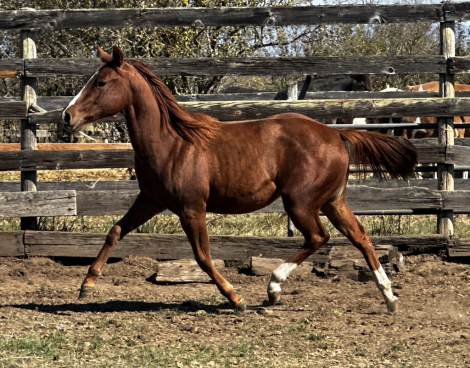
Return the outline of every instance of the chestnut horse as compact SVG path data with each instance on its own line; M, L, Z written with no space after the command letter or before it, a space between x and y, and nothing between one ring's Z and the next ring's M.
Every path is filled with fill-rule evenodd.
M405 90L415 92L419 92L423 91L430 92L439 92L439 81L432 81L430 82L406 87ZM437 137L437 129L428 129L425 131L419 131L414 134L410 134L409 138L424 138ZM458 128L458 125L455 125L454 130L454 138L462 138L470 136L470 130L463 128ZM470 91L470 85L466 84L455 83L454 88L455 92L462 91ZM470 122L470 116L454 116L454 124L457 124ZM420 117L421 123L427 123L434 124L438 121L436 117ZM404 117L404 122L408 123L412 123L416 121L416 118Z
M251 121L223 123L207 115L189 113L178 104L166 86L140 61L124 60L122 51L115 45L112 56L98 48L98 53L103 63L82 90L62 113L63 121L78 132L85 124L121 112L126 120L132 145L135 151L135 168L140 188L140 192L131 208L111 229L100 252L91 265L81 287L80 297L86 296L90 291L117 242L130 232L167 208L177 214L192 247L197 263L210 277L236 310L245 310L245 301L213 266L209 249L209 239L205 220L206 212L229 214L241 214L261 209L281 197L286 211L305 239L303 247L295 252L287 261L274 270L268 285L268 297L271 305L279 300L281 292L280 284L301 263L329 240L329 234L320 220L320 210L361 251L373 273L374 279L385 300L389 311L395 311L396 298L393 294L391 284L379 262L367 233L346 204L345 191L348 178L349 152L363 169L370 167L381 176L386 171L393 177L406 179L411 176L418 157L414 147L406 140L365 131L341 130L329 127L300 114L288 113Z

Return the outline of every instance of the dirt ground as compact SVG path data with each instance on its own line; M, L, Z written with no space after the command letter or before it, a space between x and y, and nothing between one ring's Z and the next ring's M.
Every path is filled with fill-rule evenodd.
M87 300L77 300L79 286L87 270L87 266L67 266L46 258L19 259L0 258L0 367L66 366L107 367L151 366L166 367L404 367L470 367L470 265L445 262L433 255L406 256L407 271L394 276L392 281L399 298L399 310L390 316L373 282L360 282L342 278L326 279L311 275L293 276L283 284L283 304L263 308L268 278L239 273L236 267L226 267L222 272L249 304L248 310L242 314L234 314L212 284L157 285L144 280L155 272L157 261L143 257L132 257L107 265L103 276L98 280L95 294ZM45 341L49 341L49 348L45 350ZM33 349L34 342L42 348ZM19 341L33 341L28 345Z

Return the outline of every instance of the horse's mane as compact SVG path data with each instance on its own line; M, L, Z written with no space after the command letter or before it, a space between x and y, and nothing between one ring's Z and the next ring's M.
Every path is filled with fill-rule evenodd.
M196 145L200 145L208 142L219 133L219 129L218 120L205 114L195 113L191 113L182 108L178 103L170 91L162 81L154 74L150 70L144 63L138 60L126 59L125 61L136 69L150 85L160 110L162 125L169 133L175 133L184 139Z

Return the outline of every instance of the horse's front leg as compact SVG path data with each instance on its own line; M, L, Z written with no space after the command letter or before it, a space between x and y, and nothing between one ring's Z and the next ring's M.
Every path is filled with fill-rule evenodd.
M92 291L96 279L101 273L103 267L117 243L120 240L127 234L139 226L143 224L155 215L163 211L165 207L155 202L141 193L140 192L134 203L125 215L112 227L107 236L104 244L98 255L89 268L88 272L81 286L79 297L80 298L86 297Z
M200 210L186 209L180 214L180 221L191 245L197 262L201 269L206 272L215 283L220 291L231 303L235 310L240 311L244 311L246 308L246 304L242 297L236 294L232 286L214 267L210 253L209 239L206 224L205 217L206 213L205 208Z

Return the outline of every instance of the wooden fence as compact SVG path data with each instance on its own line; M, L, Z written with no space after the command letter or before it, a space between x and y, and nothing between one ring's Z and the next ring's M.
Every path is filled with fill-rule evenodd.
M467 115L470 108L470 94L453 95L453 75L470 71L470 58L455 57L455 22L470 19L470 2L417 5L318 6L267 8L52 10L0 11L0 29L20 29L23 48L22 59L0 60L0 78L21 78L24 93L20 99L0 99L0 119L22 119L21 150L0 151L0 171L15 170L21 172L21 183L0 183L0 216L22 216L22 231L0 233L0 255L95 256L104 239L103 234L85 234L34 231L35 216L84 215L116 215L125 213L138 192L136 181L98 182L36 182L36 170L79 169L133 167L133 152L129 149L111 149L91 150L80 148L60 151L36 150L37 126L59 122L60 111L73 97L36 97L38 78L60 75L91 75L100 63L94 59L36 59L35 32L42 29L133 26L138 27L169 26L273 26L345 23L380 24L395 22L439 21L441 32L441 54L432 56L380 57L222 58L172 59L145 59L157 75L285 75L301 72L307 74L393 74L438 73L443 90L438 93L333 93L309 94L303 101L273 101L274 93L265 93L232 95L178 96L183 106L194 112L203 112L224 120L259 118L282 112L296 111L317 119L339 117L438 116L439 138L413 142L419 151L419 163L438 164L438 179L411 180L409 184L392 181L383 183L373 180L351 181L347 194L348 202L356 214L437 214L439 234L373 238L375 244L391 244L403 249L422 247L447 250L449 257L470 256L469 239L453 239L453 213L470 213L470 181L453 178L454 166L470 167L470 145L464 140L454 142L452 133L453 117ZM226 259L241 259L261 253L265 256L284 258L303 242L298 238L219 237L211 237L214 256ZM160 259L172 259L191 256L190 246L180 247L183 237L158 235L131 235L117 247L114 255L143 254ZM261 212L283 212L281 204L278 200ZM332 244L345 244L345 239L333 239ZM39 113L33 112L36 105L48 111ZM116 116L103 121L120 121L123 117Z

